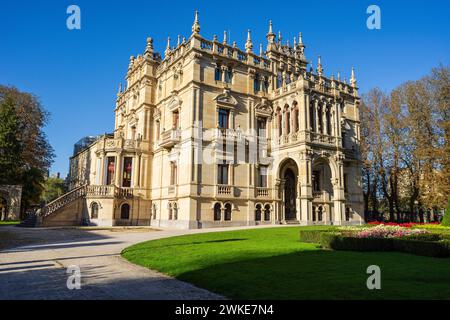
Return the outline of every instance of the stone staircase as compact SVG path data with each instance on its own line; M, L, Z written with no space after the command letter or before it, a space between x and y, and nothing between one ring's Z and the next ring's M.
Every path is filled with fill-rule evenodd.
M29 228L34 227L38 227L44 224L44 221L61 209L77 200L85 197L87 190L87 186L85 185L72 190L51 202L46 205L35 213L31 214L17 226L22 227L27 227Z

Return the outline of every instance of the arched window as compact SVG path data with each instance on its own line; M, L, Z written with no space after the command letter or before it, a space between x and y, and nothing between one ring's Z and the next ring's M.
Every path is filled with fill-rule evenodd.
M98 219L98 214L99 208L97 203L95 202L94 201L91 205L91 219Z
M214 206L214 220L216 221L220 221L221 219L221 205L220 203L216 203Z
M226 203L225 206L225 215L224 220L227 221L231 221L231 219L232 207L230 203Z
M329 136L330 135L332 134L331 130L332 131L331 125L332 125L331 121L331 117L330 108L327 108L326 113L326 117L327 125L326 132Z
M318 221L322 221L323 215L323 210L322 206L319 206L318 211Z
M281 109L278 109L277 121L278 129L279 136L282 136L283 132L282 127L282 116Z
M294 101L294 106L292 114L293 118L293 132L295 132L299 131L299 122L298 115L299 115L297 103L295 102Z
M291 128L290 123L291 119L290 116L290 112L288 108L288 106L286 106L285 109L285 126L286 132L284 133L289 134L291 132Z
M315 127L315 123L314 116L315 118L314 109L314 102L311 102L309 108L309 113L310 127L309 129L314 132L316 131Z
M129 204L126 203L121 206L121 219L127 220L128 218L129 220L130 208Z
M312 221L316 221L316 208L314 205L312 208Z
M262 209L260 204L258 204L256 205L255 216L255 221L261 221L261 215Z
M173 219L176 220L178 219L178 208L177 203L173 203L172 205L173 211Z
M266 204L264 208L264 220L266 221L270 221L270 213L271 209L269 204Z

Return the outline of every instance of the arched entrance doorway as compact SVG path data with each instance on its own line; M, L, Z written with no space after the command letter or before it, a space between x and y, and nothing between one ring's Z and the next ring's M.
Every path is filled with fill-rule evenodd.
M294 173L291 168L286 168L284 175L284 192L285 220L295 220L296 218L296 178Z
M279 177L282 183L280 189L282 202L281 203L281 208L282 215L281 220L288 221L297 220L298 209L298 186L298 168L296 162L292 159L289 158L282 162L280 166Z

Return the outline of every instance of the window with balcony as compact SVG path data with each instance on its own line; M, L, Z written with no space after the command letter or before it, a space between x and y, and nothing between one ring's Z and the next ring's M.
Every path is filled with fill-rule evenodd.
M261 164L258 168L258 176L257 187L264 188L268 187L267 186L268 168L267 166L261 166Z
M107 157L107 169L106 184L109 185L114 184L115 170L115 157Z
M229 181L229 165L227 164L219 164L218 167L218 177L217 183L223 185L228 185Z
M124 157L123 172L122 186L125 187L131 187L132 171L132 158L130 157Z
M172 128L174 129L178 129L179 127L179 111L177 110L172 112Z
M224 129L228 129L229 127L229 111L225 109L218 109L218 124L219 128Z
M313 185L313 191L320 191L320 171L313 171L313 177L312 175Z
M267 122L266 118L258 118L257 121L257 133L259 137L266 137L266 133L267 127L266 129L267 123Z

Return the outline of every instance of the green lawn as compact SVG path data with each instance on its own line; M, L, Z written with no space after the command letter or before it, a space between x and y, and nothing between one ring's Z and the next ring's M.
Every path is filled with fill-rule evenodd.
M13 225L19 224L20 222L21 221L16 221L13 220L9 221L0 221L0 226Z
M124 250L123 256L131 262L160 271L198 286L234 299L419 299L450 299L450 259L424 257L394 252L368 252L322 251L317 245L298 242L300 227L283 227L281 228L267 228L183 236L151 241L135 245ZM368 290L366 286L367 275L366 270L369 265L378 265L381 269L381 290Z

